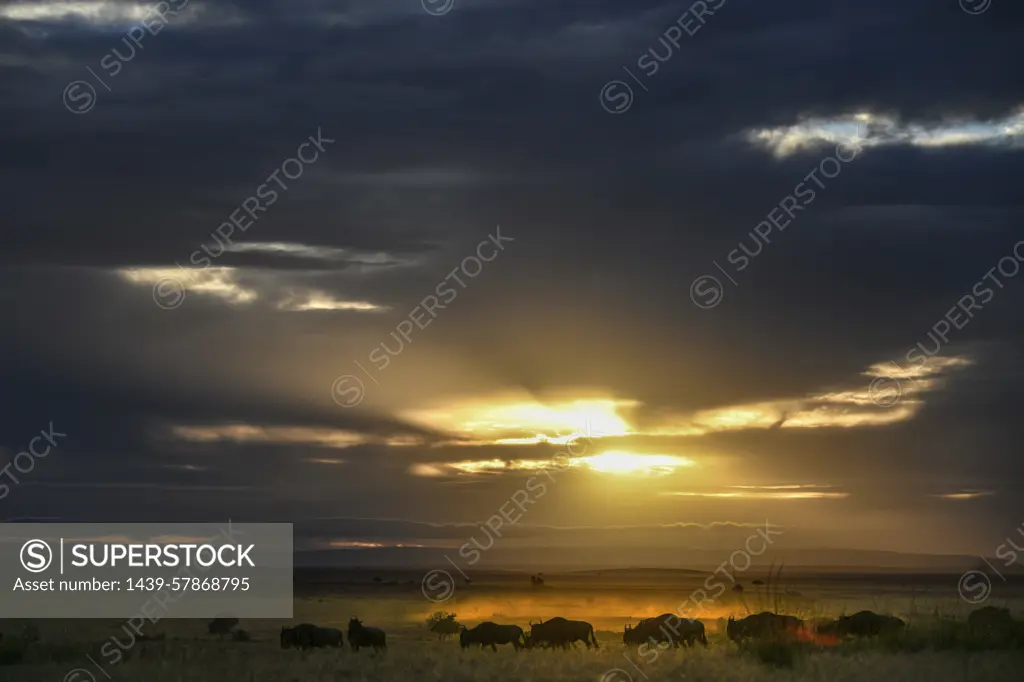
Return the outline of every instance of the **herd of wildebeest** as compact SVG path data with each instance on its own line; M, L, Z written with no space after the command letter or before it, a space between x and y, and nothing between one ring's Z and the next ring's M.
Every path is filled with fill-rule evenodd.
M907 624L899 618L864 610L808 629L800 618L765 611L739 619L728 618L726 629L727 638L738 644L748 640L774 639L808 634L835 639L876 637L904 632ZM581 642L588 648L599 648L592 624L584 621L556 617L537 623L530 622L529 632L516 625L484 622L471 628L457 626L461 648L476 646L496 651L498 645L511 644L515 650L540 648L567 649ZM280 647L306 650L327 647L343 648L346 635L353 652L365 647L379 651L387 651L386 634L382 629L364 625L357 617L351 617L346 634L338 629L305 623L280 629ZM662 647L693 647L699 642L705 649L708 645L704 624L700 620L683 618L671 612L625 626L622 638L624 645L656 645ZM1018 626L1008 609L988 606L976 610L969 615L967 625L972 632L987 634L1003 632ZM239 622L234 618L218 618L209 624L209 633L225 635Z

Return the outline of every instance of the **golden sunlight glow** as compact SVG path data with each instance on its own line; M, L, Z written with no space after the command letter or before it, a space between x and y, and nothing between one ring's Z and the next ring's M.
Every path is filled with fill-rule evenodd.
M850 496L848 492L798 491L755 491L745 490L743 491L708 492L665 492L660 494L668 496L709 498L744 499L802 500L807 499L842 499Z
M752 405L738 405L699 411L687 415L671 416L665 419L663 424L651 430L649 435L664 436L697 436L720 431L738 430L759 428L764 429L783 422L787 409L793 409L800 404L795 401L781 401L774 403L767 403Z
M514 468L507 464L504 460L496 459L490 460L454 462L449 465L460 472L473 474L478 473L485 473L489 471L502 470L508 468Z
M172 429L173 434L180 439L202 443L227 441L241 443L261 443L287 445L303 445L341 449L361 445L373 444L400 447L423 445L424 441L421 437L403 434L385 437L373 436L352 431L324 427L286 426L260 426L248 424L223 424L210 426L177 426ZM341 463L341 460L331 458L307 459L311 462L326 463Z
M568 457L561 460L529 459L504 460L500 459L474 460L451 462L417 463L409 468L409 474L424 477L434 477L448 475L474 475L521 471L537 471L573 468L609 474L668 474L680 468L696 466L696 462L688 458L662 454L641 454L623 451L608 451L597 455Z
M299 312L314 311L340 311L344 310L366 312L375 312L388 311L389 307L375 304L367 301L355 300L340 300L328 293L316 290L293 291L289 296L278 302L277 306L279 310Z
M351 549L380 548L384 546L383 544L375 542L351 541L332 541L328 543L331 548L342 549Z
M230 424L214 426L174 426L173 433L179 438L195 442L212 442L229 441L238 443L257 442L272 444L297 445L309 445L334 448L344 448L374 442L365 436L355 432L326 428L269 426L263 427L246 424Z
M712 433L756 429L802 429L878 427L913 419L924 405L924 396L941 388L949 371L973 364L970 358L933 356L924 364L901 368L893 363L873 363L846 386L832 387L801 396L791 396L762 402L728 405L693 411L644 415L644 428L634 428L642 402L634 400L591 397L542 402L506 395L466 400L429 409L405 411L399 416L435 431L447 431L453 438L433 443L431 447L497 445L502 446L561 445L612 437L696 437ZM464 470L518 468L504 463L487 465L470 463ZM597 465L605 469L630 468L631 464L618 465L610 459ZM888 394L878 393L883 387L895 392L895 400L888 401Z
M883 411L860 411L832 406L822 406L789 415L782 427L787 428L850 428L864 426L879 426L909 420L923 406L920 401L906 400Z
M561 466L558 462L551 460L526 460L522 459L510 460L491 459L479 461L465 461L450 463L446 465L460 472L473 474L478 473L491 473L501 471L530 471L554 468Z
M619 436L631 434L633 429L619 411L640 405L637 401L606 399L582 399L550 403L492 399L459 403L438 408L405 412L401 416L410 421L434 429L440 429L478 443L513 445L538 444L542 443L563 444L577 438Z
M333 540L327 543L327 547L334 549L369 549L392 548L423 548L425 545L413 543L397 543L387 542L389 543L366 541L338 540Z
M974 363L970 358L963 356L931 356L926 364L910 365L903 367L892 361L874 364L864 373L868 376L874 377L902 379L913 379L918 380L923 377L945 373L946 370L970 366Z
M786 490L815 489L832 488L835 486L828 484L783 484L781 485L731 485L730 488L745 490Z
M549 459L514 459L499 457L448 462L414 463L408 473L422 477L467 476L571 468L607 474L664 474L696 465L690 458L666 454L643 454L625 450L599 450L594 454L574 451L573 444L584 443L588 451L599 439L611 437L695 437L717 432L756 429L870 428L910 420L923 408L925 395L942 387L948 371L973 364L969 357L934 357L925 365L887 367L885 362L871 365L848 386L834 387L805 395L755 403L728 405L685 413L645 415L645 428L634 428L631 418L641 405L640 401L593 397L543 402L506 396L457 402L442 407L401 413L403 418L431 429L448 431L454 438L432 443L431 448L451 446L496 446L567 445L569 452ZM662 493L687 497L781 499L839 499L849 496L844 492L814 490L815 486L737 487L722 491ZM895 384L897 400L887 403L876 394L880 378ZM971 499L985 493L965 491L944 496L948 499Z
M167 302L171 303L177 292L184 291L216 297L232 305L241 306L251 304L259 298L258 292L239 283L238 279L239 269L231 267L192 268L186 272L183 268L137 267L120 269L116 272L124 280L136 285L159 287L161 292L166 289L167 293L158 295L167 297Z
M571 466L582 466L598 472L620 474L645 473L668 473L680 467L693 467L696 463L692 460L687 458L668 455L648 454L639 454L621 451L608 451L598 455L570 459Z
M365 313L385 312L389 307L363 300L340 299L328 292L297 286L284 286L276 274L256 268L244 268L225 266L205 267L207 268L140 267L122 268L115 271L122 280L135 285L153 287L159 302L173 307L187 292L212 297L236 307L248 306L268 295L276 299L275 309L286 312L345 311Z
M425 444L424 439L418 436L406 435L391 436L383 441L388 446L398 447L421 446Z
M940 388L949 371L972 365L970 358L959 356L946 357L933 356L927 364L901 367L891 362L874 364L862 372L856 385L796 398L787 398L755 404L726 406L689 413L670 415L662 419L660 424L646 431L646 435L663 436L698 436L721 431L776 428L789 429L834 428L853 428L882 426L912 419L924 405L923 396ZM892 402L880 400L878 381L888 380L881 385L895 391Z
M426 477L437 477L449 475L468 474L472 475L483 474L493 474L512 471L531 471L557 467L555 461L545 460L508 460L492 459L490 460L471 460L451 462L417 463L410 466L409 473L415 476Z
M994 495L994 491L982 490L964 490L959 492L934 495L933 496L938 498L950 500L970 500Z
M735 428L744 428L767 427L779 421L783 415L781 408L777 405L763 404L764 405L739 406L701 412L697 414L696 421L703 426L711 427L715 430L723 430Z
M444 466L426 463L417 463L410 466L409 473L416 476L427 477L437 477L445 475Z

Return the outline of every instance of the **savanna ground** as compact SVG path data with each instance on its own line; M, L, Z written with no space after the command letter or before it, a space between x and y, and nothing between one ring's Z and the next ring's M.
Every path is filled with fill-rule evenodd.
M1024 591L1002 585L984 604L970 605L958 596L955 576L860 576L827 574L788 576L772 598L751 582L761 576L745 574L743 594L729 591L698 614L709 630L709 649L671 650L643 656L621 644L625 623L677 609L704 581L707 573L676 571L609 571L545 575L544 588L531 587L528 574L480 574L470 586L459 581L454 596L445 603L429 602L420 590L421 572L337 573L297 584L293 620L242 620L248 642L208 635L207 621L168 619L142 626L143 635L156 641L132 641L121 621L0 621L0 680L15 682L85 682L111 680L150 682L319 682L347 680L413 681L516 681L660 682L665 680L812 681L1017 682L1024 678L1024 650L1018 641L996 647L966 637L962 624L969 612L981 605L1009 606L1017 618L1024 617ZM813 641L741 650L724 636L724 617L777 608L781 612L795 614L809 621L867 609L900 616L909 622L908 633L902 638L839 643ZM429 615L440 610L454 612L469 627L484 620L517 624L527 630L529 621L559 615L593 622L601 648L564 651L462 650L455 639L440 641L424 624ZM388 653L381 655L345 650L281 650L278 637L281 626L305 621L345 629L352 614L388 632Z

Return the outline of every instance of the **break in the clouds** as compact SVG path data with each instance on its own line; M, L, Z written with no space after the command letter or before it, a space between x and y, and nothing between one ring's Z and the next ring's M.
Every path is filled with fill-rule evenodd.
M974 16L954 2L855 0L785 3L728 0L698 24L691 3L542 0L478 0L433 17L418 1L9 2L0 9L0 175L6 194L0 244L1 467L11 463L51 420L67 438L8 487L0 516L115 520L348 519L319 529L300 522L296 534L352 552L428 549L487 519L528 482L547 488L526 513L536 557L559 544L647 543L651 562L679 543L728 544L730 529L773 519L796 545L939 552L987 552L1024 513L1019 496L1024 317L1021 310L1022 174L1021 6L1003 1ZM276 198L248 222L228 223L316 130L326 146ZM757 233L800 179L816 193L790 225ZM861 150L838 177L806 177L837 144ZM498 223L514 241L500 258L476 268L477 247ZM729 282L713 265L739 243L761 249ZM694 305L690 284L710 274L724 285L715 308ZM612 114L601 105L605 84L620 80L631 88L628 109ZM376 372L368 354L404 331L400 352ZM336 401L335 385L345 377L359 400ZM971 293L969 313L944 318Z
M770 150L778 157L785 157L803 150L819 148L826 144L837 144L857 148L902 145L927 148L962 146L986 146L1016 149L1024 145L1024 105L1016 111L993 120L950 120L926 123L902 122L890 115L864 112L830 118L810 118L791 125L750 130L747 134L749 140Z
M934 495L937 497L948 500L972 500L993 495L994 491L980 490L963 490L958 492L940 494Z
M332 247L282 242L243 242L224 245L224 249L233 253L258 253L290 257L315 261L322 261L326 264L337 263L356 266L366 270L417 264L417 259L409 259L382 252L359 252L358 250Z
M950 373L973 364L969 357L934 357L926 364L903 367L877 363L837 387L804 395L782 396L756 403L721 405L686 413L651 410L641 400L605 398L523 400L513 395L477 395L429 409L404 411L401 416L413 423L444 430L459 437L454 444L484 445L564 444L571 441L633 436L650 438L695 437L718 432L757 429L832 429L878 427L913 418L925 404L928 394L943 389ZM889 395L885 380L896 385L897 395Z
M288 281L293 278L288 274L258 269L227 267L212 267L204 269L158 268L128 268L120 269L117 274L126 282L152 290L154 300L168 307L176 307L187 291L233 306L247 306L261 300L271 299L276 310L295 312L320 311L342 311L375 312L387 310L388 306L361 300L344 299L333 293Z
M142 3L99 1L78 1L58 2L52 1L29 2L13 2L0 10L0 16L17 21L28 21L39 22L69 20L79 20L95 25L115 24L119 25L136 23L147 16L151 10L150 6Z

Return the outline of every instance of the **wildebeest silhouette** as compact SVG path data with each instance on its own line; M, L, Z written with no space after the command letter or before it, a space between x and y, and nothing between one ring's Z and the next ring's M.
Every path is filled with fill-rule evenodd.
M372 647L375 651L386 650L386 636L384 631L378 628L363 625L359 619L353 616L349 621L348 630L348 637L350 645L353 651L358 651L360 647Z
M1007 636L1015 631L1017 623L1012 616L1009 609L992 606L985 606L970 613L967 620L968 627L972 634L987 636Z
M280 637L281 649L287 649L292 647L307 650L314 648L335 647L343 647L344 639L341 630L335 628L321 627L306 622L293 627L281 629Z
M803 621L793 616L781 615L766 611L748 616L740 620L736 620L730 617L727 624L727 634L730 640L738 643L743 640L749 638L756 639L781 636L786 633L793 633L803 626Z
M656 617L642 620L634 627L627 625L623 635L624 644L665 643L677 647L681 645L691 647L698 641L706 648L708 646L704 625L701 621L682 618L672 613L665 613Z
M531 637L531 633L524 631L523 641L525 649L540 648L553 648L554 645L546 641L534 642ZM578 648L578 641L574 641L569 643L572 647L574 649ZM562 648L568 648L567 646Z
M896 617L879 614L866 610L858 612L851 616L843 616L829 623L823 624L816 629L819 634L827 634L841 636L869 637L902 631L906 625L904 621Z
M487 646L491 647L493 651L497 651L497 644L512 644L517 651L525 647L524 632L518 625L503 625L488 621L480 624L470 629L463 627L460 633L460 645L464 648L473 645L478 645L482 648Z
M239 618L228 617L223 618L214 618L208 625L208 633L217 635L221 638L232 630L239 622Z
M536 624L531 623L530 641L530 647L545 646L568 648L568 645L577 641L582 641L588 649L592 646L599 648L592 626L589 622L570 620L560 617L556 617Z

